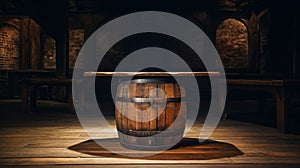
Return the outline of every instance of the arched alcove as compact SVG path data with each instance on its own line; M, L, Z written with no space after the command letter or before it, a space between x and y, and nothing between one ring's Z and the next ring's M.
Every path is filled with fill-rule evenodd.
M239 20L230 18L223 21L218 27L216 31L216 47L222 60L223 64L225 68L246 68L248 64L249 47L248 38L248 33L246 25L240 21Z

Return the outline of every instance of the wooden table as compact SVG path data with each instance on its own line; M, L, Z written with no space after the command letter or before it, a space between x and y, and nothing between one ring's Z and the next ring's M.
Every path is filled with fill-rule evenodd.
M182 76L180 77L189 76L220 76L220 73L218 72L86 72L85 71L84 76L120 76L118 77L127 76L146 77L166 77L175 76L173 77Z
M200 80L205 78L208 79L208 77L220 78L221 75L220 72L207 72L201 71L199 72L84 72L83 76L87 79L92 79L92 77L96 77L100 79L109 78L113 76L118 78L118 82L121 82L125 80L128 80L128 77L147 78L153 78L157 77L160 78L177 77L181 78L188 77L193 77L193 76ZM203 91L210 91L210 86L206 86L202 85L198 87L200 88L199 89ZM222 93L225 88L222 88L220 84L220 92ZM221 101L225 104L225 99ZM220 96L221 98L225 98L225 96Z
M287 110L290 96L290 93L300 90L300 80L281 80L261 79L227 79L228 92L235 90L259 91L271 93L271 94L276 101L276 106L277 124L277 128L286 133L288 131L286 130L287 124L287 117L288 113Z
M204 85L208 82L210 82L208 78L209 77L220 78L222 73L218 72L84 72L83 76L87 79L92 79L93 77L102 79L107 78L114 76L119 78L118 82L121 82L129 79L124 77L150 78L153 77L166 78L174 76L172 77L193 77L193 76L197 78L197 80L201 80L203 79L205 80L205 84L200 86L199 84L199 90L202 92L210 92L211 87L209 83L208 85L210 86ZM219 101L222 107L225 103L225 97L227 96L223 95L225 96L219 96ZM221 87L224 85L219 85L218 90L219 88L219 93L226 93L223 91L227 88ZM204 98L204 94L202 94L203 96Z

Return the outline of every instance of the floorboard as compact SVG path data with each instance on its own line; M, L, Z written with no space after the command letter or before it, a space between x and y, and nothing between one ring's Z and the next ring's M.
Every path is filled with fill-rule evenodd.
M197 138L202 126L199 120L183 140L180 146L150 157L132 158L113 153L96 144L97 140L123 153L123 150L113 132L108 131L104 133L107 138L97 139L94 141L84 132L75 114L67 113L67 106L63 103L56 103L42 102L37 113L31 114L24 114L20 112L19 101L15 101L5 101L0 102L0 107L1 111L0 116L0 167L16 166L37 167L96 167L100 166L109 167L152 167L156 168L163 167L200 167L241 167L300 167L300 136L291 134L283 134L275 128L250 123L231 120L222 120L217 128L209 139L203 143L199 143ZM126 152L138 154L143 152L131 150ZM110 123L114 124L114 117L108 117Z

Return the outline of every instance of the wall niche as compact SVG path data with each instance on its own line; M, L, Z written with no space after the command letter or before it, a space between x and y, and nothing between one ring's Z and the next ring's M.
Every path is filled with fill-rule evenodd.
M222 60L224 67L228 69L241 68L247 68L248 64L249 47L248 38L248 33L246 25L240 21L239 20L230 18L223 21L218 27L216 31L216 47Z

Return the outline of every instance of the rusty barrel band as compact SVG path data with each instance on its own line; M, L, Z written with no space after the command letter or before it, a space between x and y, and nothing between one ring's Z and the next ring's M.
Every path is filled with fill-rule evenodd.
M179 135L183 133L183 131L164 131L166 130L162 131L142 131L132 130L128 130L120 128L118 128L118 131L124 134L137 137L144 137L153 136L158 134L164 132L165 136L167 137L172 136Z
M134 79L129 81L121 82L124 83L129 83L144 84L158 84L173 83L177 83L175 79L167 78L168 79L164 78L158 78L148 77L150 78Z

